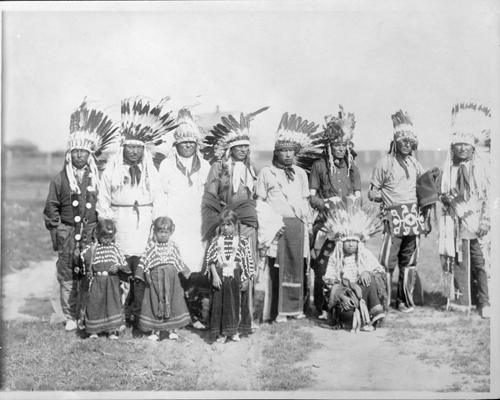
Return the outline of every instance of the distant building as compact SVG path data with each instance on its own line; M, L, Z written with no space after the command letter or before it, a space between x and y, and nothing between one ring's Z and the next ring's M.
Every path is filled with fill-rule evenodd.
M19 139L5 145L5 150L9 152L13 156L21 156L36 155L40 153L37 145L30 141L25 139Z
M221 111L219 105L217 105L215 111L211 113L207 113L195 114L194 118L196 122L204 131L204 133L208 133L213 126L221 122L221 117L225 116L232 115L238 120L239 120L240 111Z

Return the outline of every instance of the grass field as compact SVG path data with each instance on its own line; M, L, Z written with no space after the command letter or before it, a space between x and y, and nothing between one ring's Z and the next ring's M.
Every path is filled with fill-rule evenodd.
M295 365L307 358L309 350L315 347L308 320L282 325L262 324L257 332L238 344L231 343L222 347L208 343L204 333L182 330L182 340L176 343L168 341L153 343L133 336L129 329L117 343L101 338L93 341L66 334L60 326L52 326L47 322L52 311L48 299L31 298L21 312L41 318L38 322L4 321L2 328L2 390L273 390L293 390L310 386L312 377L310 369ZM438 309L445 303L440 290L441 271L437 253L437 234L435 229L427 238L422 238L419 265L419 270L425 293L426 304L410 318L403 318L396 312L386 324L388 340L400 346L401 351L430 364L447 366L468 377L447 391L489 391L490 338L489 322L476 316L466 317L456 313L444 313ZM2 230L2 274L12 273L20 269L29 267L30 263L55 257L48 233L44 226L42 212L50 180L62 167L62 159L54 159L49 163L43 159L16 159L4 170L2 197L3 217ZM381 237L375 237L367 244L377 255ZM367 180L371 166L367 165L362 171L362 179Z
M3 172L2 189L2 273L7 274L29 266L29 262L51 258L55 255L53 251L50 236L44 225L43 210L48 192L50 180L62 169L63 159L53 159L49 164L44 157L39 158L13 159L11 165L6 165Z

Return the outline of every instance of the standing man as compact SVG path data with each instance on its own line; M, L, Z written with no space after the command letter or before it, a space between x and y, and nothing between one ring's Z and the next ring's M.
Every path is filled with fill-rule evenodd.
M452 108L452 127L450 152L444 166L440 189L443 206L439 227L439 249L445 280L445 293L447 297L447 307L455 306L464 307L468 313L472 304L471 287L475 281L476 303L479 314L484 318L490 318L490 309L487 276L482 244L487 248L487 243L481 243L490 230L489 209L488 201L489 197L490 175L488 168L488 160L477 153L477 145L486 135L489 141L491 113L488 107L471 103L459 103Z
M309 229L312 224L312 211L309 205L309 187L306 172L295 164L295 159L298 154L309 150L311 143L310 135L316 131L318 125L301 118L294 114L290 116L286 112L282 117L278 128L272 164L262 169L258 176L256 193L258 199L263 201L270 205L272 209L283 217L284 227L278 232L279 238L277 248L273 251L271 246L267 251L271 288L270 321L285 322L287 317L304 318L305 298L307 283L307 271L309 252Z
M200 271L202 266L205 249L201 234L201 203L205 185L210 167L209 163L201 157L198 148L201 137L201 132L188 109L181 109L178 114L177 127L174 132L174 146L171 153L162 161L159 169L160 179L166 199L168 214L173 220L176 227L173 238L178 246L182 256L192 273L187 282L183 280L184 286L188 293L188 305L194 320L193 327L203 329L203 324L199 321L203 299L208 299L210 287L210 283Z
M121 104L121 144L115 156L110 160L103 173L99 193L97 208L100 219L112 219L117 228L116 243L125 255L133 277L140 257L144 253L150 233L152 222L156 217L165 215L165 201L162 191L158 172L154 166L152 156L148 146L160 145L164 134L175 128L174 121L170 116L170 112L161 114L164 106L164 99L155 107L139 98L123 100ZM137 317L140 310L144 287L142 281L133 282L126 302L126 318L132 323Z
M238 216L241 226L241 235L248 238L255 266L257 258L257 219L255 198L256 171L250 159L250 121L258 114L268 109L267 106L247 115L241 114L239 122L231 115L222 118L222 122L213 127L209 135L204 138L205 147L202 151L205 158L212 164L208 175L202 202L202 233L204 240L209 240L214 236L219 214L226 209L233 210ZM253 331L253 281L249 279L248 287L242 287L240 329L242 333L249 333Z
M421 221L417 201L416 185L418 177L423 173L421 165L414 156L418 144L417 137L414 132L412 121L407 113L401 110L392 115L394 131L394 137L391 143L389 153L376 164L372 174L368 196L371 201L381 202L384 218L384 230L382 246L379 259L380 263L387 269L388 305L390 304L391 280L392 273L398 264L399 274L396 302L397 309L402 312L407 313L414 311L413 291L416 275L417 254L419 234L423 232L423 225Z
M77 321L79 317L79 290L85 273L80 254L84 246L92 242L97 221L96 205L99 177L96 159L108 145L116 139L116 132L118 128L101 112L93 109L88 110L85 99L78 109L71 114L69 135L64 169L51 181L49 191L44 210L45 224L51 235L54 250L58 252L57 269L57 278L60 285L60 299L62 310L66 320L65 327L66 331L72 331L77 329Z
M355 162L355 153L352 149L352 139L355 126L355 118L353 113L346 113L340 104L338 115L325 117L326 122L321 141L324 149L322 157L313 163L309 179L310 197L310 203L318 212L315 222L314 231L314 248L310 257L315 259L311 266L314 271L314 301L316 310L320 314L319 318L326 320L328 316L324 299L323 290L324 286L323 279L330 255L334 251L335 241L328 239L322 228L326 219L326 214L330 208L334 207L347 197L356 198L361 197L361 182L359 170Z

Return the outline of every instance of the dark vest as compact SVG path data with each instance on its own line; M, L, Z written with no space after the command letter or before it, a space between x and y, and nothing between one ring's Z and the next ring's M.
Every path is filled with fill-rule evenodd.
M97 214L96 210L97 194L96 192L87 191L86 188L90 183L90 179L86 171L80 185L81 194L71 193L68 177L67 176L65 170L60 172L61 180L61 185L59 199L61 207L60 214L61 222L68 225L76 226L75 216L79 216L84 225L98 222L97 221Z

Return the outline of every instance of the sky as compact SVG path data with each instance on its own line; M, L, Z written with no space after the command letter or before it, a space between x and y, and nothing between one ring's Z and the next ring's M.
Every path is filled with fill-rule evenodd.
M169 95L172 110L196 104L192 113L212 112L218 106L223 110L253 111L263 106L270 106L269 110L257 117L252 125L252 146L258 150L271 149L282 112L296 113L321 125L325 116L337 112L339 103L356 116L354 142L357 150L387 149L393 133L391 114L400 109L407 110L412 117L421 148L432 150L446 148L449 142L451 108L455 102L473 100L494 108L498 106L500 58L499 54L500 22L498 1L359 1L257 1L106 3L14 3L3 5L2 36L2 128L4 144L19 139L30 139L42 150L65 149L70 115L86 95L90 102L104 109L118 122L120 99L142 94L156 102Z

